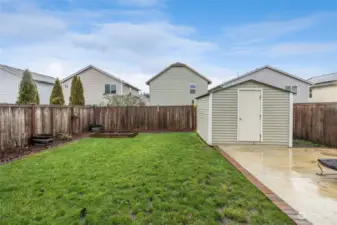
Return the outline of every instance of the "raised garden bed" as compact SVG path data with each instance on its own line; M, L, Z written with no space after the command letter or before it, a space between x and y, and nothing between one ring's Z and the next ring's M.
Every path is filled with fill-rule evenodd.
M24 156L40 152L44 150L48 149L52 147L56 147L74 141L84 138L88 137L91 133L79 133L81 134L77 134L73 135L71 140L68 139L68 140L56 138L53 141L50 145L30 145L23 147L25 148L14 147L6 149L2 151L0 151L0 165L6 163L10 162L14 160L22 158Z
M134 137L138 135L138 132L126 131L110 131L106 130L108 131L102 131L96 132L90 135L90 137L103 138L121 138Z

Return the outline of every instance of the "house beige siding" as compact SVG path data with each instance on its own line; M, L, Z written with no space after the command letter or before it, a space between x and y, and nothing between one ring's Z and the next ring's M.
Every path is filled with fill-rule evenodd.
M310 98L309 99L310 102L337 102L337 85L333 85L329 86L325 86L317 87L312 88L312 97Z
M238 95L237 88L263 88L263 122L263 143L257 142L253 144L289 145L289 139L290 99L290 93L286 92L252 81L247 81L249 82L239 84L235 86L213 93L212 106L212 144L224 144L237 143L237 126L238 112L237 108L238 102Z
M98 105L104 101L103 96L105 89L105 84L116 84L116 93L121 95L121 82L105 74L98 71L93 68L90 68L77 75L81 80L83 85L85 101L85 105ZM67 105L69 103L69 99L71 87L71 83L72 79L71 78L62 82L62 85L65 101ZM123 85L123 94L128 94L130 90L128 85ZM138 96L138 91L132 88L131 89L131 93Z
M133 88L132 88L129 86L125 84L123 84L123 95L126 95L130 93L131 91L131 94L135 96L139 96L139 91Z
M208 91L208 82L190 70L185 67L172 67L166 71L162 74L150 82L150 105L191 105L193 100L198 96L202 95ZM191 82L196 84L196 94L190 94L190 86Z
M200 136L204 141L208 142L208 133L209 125L208 127L209 115L209 96L207 96L197 100L197 131Z

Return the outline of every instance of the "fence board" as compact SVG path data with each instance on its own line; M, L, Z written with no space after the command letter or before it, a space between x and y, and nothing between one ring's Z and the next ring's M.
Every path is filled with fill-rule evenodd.
M89 124L102 124L106 130L130 130L142 132L165 131L193 131L196 127L196 109L192 106L141 106L119 107L91 107L44 105L15 105L9 104L7 105L0 105L0 150L20 148L26 146L33 132L36 134L45 134L52 133L54 136L60 133L67 133L76 134L88 131ZM327 112L321 112L321 116Z
M337 147L337 103L312 103L308 104L294 104L294 127L293 131L295 136L293 137L323 144L328 146Z

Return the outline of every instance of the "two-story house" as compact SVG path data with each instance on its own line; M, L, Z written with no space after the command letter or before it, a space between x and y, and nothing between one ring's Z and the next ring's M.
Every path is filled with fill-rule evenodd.
M101 104L104 100L104 94L110 94L125 95L130 93L134 95L138 96L140 89L126 82L115 76L92 65L90 65L82 69L67 77L61 81L65 100L65 103L68 104L69 100L71 87L72 77L76 76L80 78L83 85L85 101L85 105L96 105Z
M313 85L310 87L309 102L337 102L337 73L332 73L330 74L322 75L314 77L311 77L308 81L312 82Z
M311 82L298 77L276 68L267 65L262 67L261 67L242 75L227 81L211 89L210 91L223 88L238 83L252 79L264 83L269 84L273 86L288 90L294 93L294 97L293 99L294 103L303 103L308 102L309 94L309 89Z
M149 85L150 99L150 105L189 105L193 104L196 97L202 95L208 91L208 85L211 84L211 81L187 65L182 63L177 62L177 63L172 64L166 68L146 82L147 85Z

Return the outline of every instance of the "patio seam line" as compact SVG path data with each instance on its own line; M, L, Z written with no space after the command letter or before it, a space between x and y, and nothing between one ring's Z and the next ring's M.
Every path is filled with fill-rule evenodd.
M228 154L221 149L220 147L216 146L214 146L217 151L233 166L244 176L259 190L278 208L290 218L295 224L300 225L312 225L312 223L305 219L299 219L299 213L288 204L284 201L270 189L266 186L240 164Z

